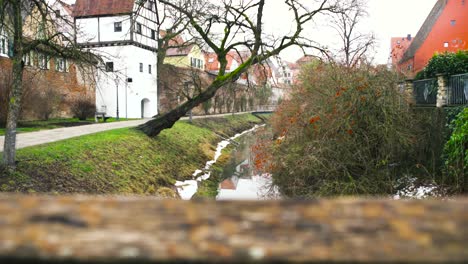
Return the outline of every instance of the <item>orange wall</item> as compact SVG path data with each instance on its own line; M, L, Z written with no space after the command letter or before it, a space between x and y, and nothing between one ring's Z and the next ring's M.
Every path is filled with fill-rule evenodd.
M468 50L468 0L465 1L461 0L449 0L445 9L434 26L432 30L423 44L416 53L414 59L414 72L416 73L422 70L426 66L428 62L436 52L441 53L446 51L451 52L455 52L459 50ZM451 20L456 20L456 24L452 27ZM448 42L449 47L444 47L444 42Z

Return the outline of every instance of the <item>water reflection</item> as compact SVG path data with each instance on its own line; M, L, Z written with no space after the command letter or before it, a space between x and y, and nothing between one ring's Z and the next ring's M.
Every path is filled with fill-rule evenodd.
M255 200L278 199L279 195L278 189L272 185L271 177L268 173L257 174L254 167L254 158L251 149L251 147L255 144L258 133L263 133L260 131L254 131L239 138L235 148L231 154L231 157L228 163L223 170L222 175L222 181L219 185L217 200Z

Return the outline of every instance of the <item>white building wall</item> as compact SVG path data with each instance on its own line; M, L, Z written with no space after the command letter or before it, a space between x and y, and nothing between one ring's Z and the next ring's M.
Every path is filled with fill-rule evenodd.
M103 107L106 109L107 115L116 117L117 107L117 90L118 88L119 106L119 117L138 118L144 117L148 118L158 114L157 109L157 90L156 67L156 53L151 51L134 46L127 46L100 47L95 49L96 53L114 54L114 57L108 57L104 60L114 62L114 72L99 73L96 95L96 106L99 110ZM140 72L140 63L143 63L143 72ZM133 82L128 83L126 78L132 78ZM151 65L151 75L149 72L149 65ZM145 105L142 110L142 101Z
M117 41L123 41L131 39L131 20L130 16L127 15L125 16L99 17L99 24L100 32L99 36L100 38L100 42ZM114 27L114 23L121 22L122 24L122 32L115 32Z
M76 36L77 42L78 44L85 43L97 43L98 41L99 29L99 18L95 17L91 18L82 18L76 19L76 30L77 34Z
M147 5L143 7L135 7L135 12L139 11L135 19L135 30L138 22L142 25L142 30L141 35L134 30L133 40L143 45L151 47L157 47L157 41L156 39L159 34L157 28L157 22L156 24L157 19L155 11L154 11L156 7L153 2L153 12L147 8ZM152 29L155 34L155 39L152 39Z
M110 116L116 117L119 109L119 117L138 118L143 117L147 118L158 114L157 97L156 63L157 59L156 52L141 47L141 46L153 49L157 49L157 40L152 38L152 30L157 34L157 17L155 11L156 6L151 10L146 6L142 9L135 3L134 14L96 17L90 18L76 18L77 44L87 44L95 47L91 49L97 54L102 56L103 62L114 62L114 72L99 72L97 77L96 92L96 106L98 110L104 110ZM122 22L122 32L114 32L114 22ZM141 33L136 33L137 23L141 24ZM132 78L132 82L128 83L126 78ZM140 63L144 69L140 73ZM148 72L151 66L151 73ZM129 41L134 41L130 45Z

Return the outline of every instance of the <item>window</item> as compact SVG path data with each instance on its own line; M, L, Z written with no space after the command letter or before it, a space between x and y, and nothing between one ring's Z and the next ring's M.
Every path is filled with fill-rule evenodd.
M50 69L50 59L47 55L43 54L39 54L38 57L38 65L40 69L46 70Z
M152 74L152 65L148 65L148 70L149 74Z
M151 39L155 40L156 38L156 31L152 29L151 32Z
M150 1L148 1L147 6L149 10L153 11L153 3Z
M23 57L23 62L25 66L31 66L31 53L26 53L28 54L24 54Z
M62 11L58 10L53 11L55 12L56 17L61 17L61 12Z
M55 61L55 70L59 72L67 72L67 63L66 59L62 58L56 58Z
M143 72L143 63L141 63L140 62L139 67L140 72Z
M0 54L6 55L7 49L7 42L5 38L1 38L0 41Z
M447 48L449 47L449 43L448 42L444 42L444 47Z
M105 68L106 72L114 72L114 63L112 62L106 62Z
M114 32L122 32L122 22L115 22L114 25Z
M142 24L138 23L136 25L136 33L141 34L142 34Z
M456 20L451 20L450 23L451 26L455 26L456 24Z

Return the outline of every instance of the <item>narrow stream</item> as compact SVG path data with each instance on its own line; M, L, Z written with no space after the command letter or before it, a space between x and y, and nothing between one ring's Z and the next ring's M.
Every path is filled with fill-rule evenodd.
M193 180L181 181L177 181L175 185L180 196L184 200L190 200L193 196L198 190L198 183L204 181L210 178L211 174L211 168L217 161L221 155L224 148L233 143L239 146L245 146L242 151L248 150L249 153L245 153L249 157L245 157L241 163L249 162L247 163L250 164L250 147L253 143L254 133L260 126L257 125L251 129L247 130L219 143L218 143L216 151L213 160L208 161L203 169L196 170L192 176ZM249 144L241 143L245 141L251 142ZM237 152L238 147L237 146L233 152ZM236 173L233 177L237 177ZM261 177L267 179L269 177Z
M257 133L263 133L258 131L254 131L241 137L237 141L238 143L231 153L230 159L224 168L221 177L223 179L219 186L218 191L217 200L263 200L278 199L279 197L277 188L273 187L270 174L259 174L255 172L254 159L251 149L256 142L257 137Z

